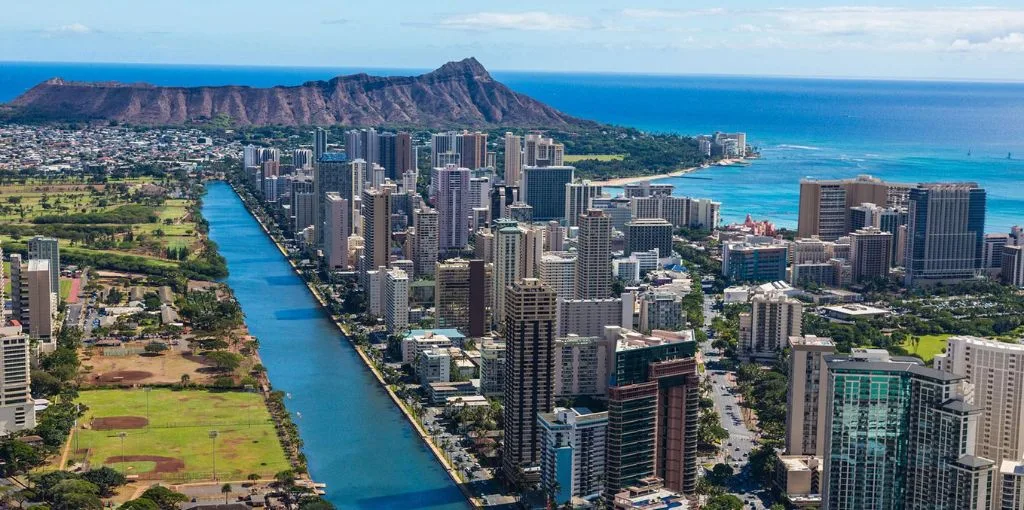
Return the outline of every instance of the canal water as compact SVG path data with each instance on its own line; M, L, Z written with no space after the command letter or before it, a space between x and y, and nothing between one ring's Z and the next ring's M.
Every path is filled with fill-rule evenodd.
M227 281L242 306L250 332L260 340L260 353L274 388L288 393L287 406L299 428L313 479L327 484L327 499L342 509L414 509L465 510L468 506L464 497L323 310L274 244L270 241L230 186L222 182L209 182L201 211L210 224L210 236L226 259L230 274Z

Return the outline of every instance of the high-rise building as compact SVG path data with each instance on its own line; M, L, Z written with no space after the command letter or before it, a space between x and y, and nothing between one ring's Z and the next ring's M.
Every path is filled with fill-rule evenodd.
M490 177L471 177L469 187L469 198L470 208L484 208L489 209L491 204L490 197Z
M556 220L552 220L548 222L544 235L545 251L560 252L564 250L565 232L561 225Z
M603 491L605 445L608 420L607 412L593 412L585 408L556 408L550 413L541 413L538 418L541 435L540 439L542 451L541 474L541 487L554 496L554 503L559 506L571 502L573 497L594 499Z
M471 169L478 169L486 166L487 142L487 134L479 131L474 133L465 132L458 136L456 140L456 147L457 151L460 155L460 166Z
M602 195L602 186L593 184L588 179L581 182L566 183L564 215L564 219L568 227L576 226L579 216L585 212L590 208L590 202L592 198Z
M723 244L722 265L722 275L736 281L763 282L785 280L788 261L788 246L782 242L768 238L760 238L756 236L748 236L744 242L728 242Z
M406 172L414 168L413 149L411 135L405 132L397 133L382 133L378 135L379 155L377 162L384 168L385 177L398 182Z
M344 270L348 267L348 243L350 206L348 201L335 192L328 192L325 197L326 203L326 216L324 228L324 257L328 268Z
M431 135L431 160L432 168L443 168L448 165L453 165L460 166L460 156L457 150L457 143L458 133L453 131L442 133L436 133Z
M655 184L648 181L644 181L636 183L629 183L623 186L624 198L644 197L665 196L672 196L675 186L671 184Z
M540 262L540 279L543 284L555 292L557 299L561 301L575 298L575 289L574 284L576 257L575 253L561 252L545 252L542 256Z
M620 326L621 312L623 306L621 298L606 298L602 299L571 299L560 301L558 311L558 336L567 336L573 334L581 336L599 336L603 334L604 327L611 325Z
M446 167L435 169L437 177L435 184L436 199L435 203L439 218L439 250L444 251L452 249L460 250L468 244L468 224L471 207L470 195L470 171L466 168L459 168L452 165Z
M854 230L852 218L851 208L868 203L883 207L899 205L908 185L888 183L870 176L863 175L853 179L839 180L822 180L806 179L801 181L798 224L798 237L806 237L817 236L826 241L831 241L846 235Z
M625 224L629 222L632 218L631 200L623 197L601 197L594 197L591 201L591 209L596 209L601 211L610 218L612 227L620 232L625 230Z
M494 288L493 279L493 266L480 260L451 259L437 264L435 279L435 315L439 328L455 328L472 338L484 336L491 321L492 304Z
M35 403L31 394L30 357L30 348L31 342L29 336L21 332L21 328L14 326L0 327L0 364L4 369L0 376L0 436L8 436L12 433L31 429L36 426L35 413Z
M350 159L363 159L370 165L381 162L380 157L380 134L372 128L357 130L350 130L345 132L345 149L347 154Z
M564 145L560 143L556 143L553 139L544 137L541 133L530 133L525 136L523 143L523 166L534 166L538 167L557 166L562 166L564 161Z
M739 315L740 329L739 345L742 355L751 358L773 360L786 347L788 338L801 335L803 306L801 302L782 293L770 292L756 294L750 298L752 308L750 313L744 312Z
M398 333L408 328L409 306L409 279L407 273L399 269L393 268L386 271L384 278L384 310L385 324L388 331L392 333Z
M657 248L660 257L669 257L672 252L672 244L673 226L666 220L659 218L638 218L626 223L626 243L625 254L628 255L634 252L645 252Z
M1001 279L1005 284L1024 288L1024 246L1005 246L1003 252L1001 266Z
M931 283L960 281L976 277L981 269L985 219L986 191L973 183L957 183L953 184L922 184L910 190L909 199L908 235L906 250L906 286L915 286Z
M325 195L329 192L339 193L342 199L353 200L352 192L353 188L351 171L351 167L346 153L338 152L326 152L318 159L314 167L313 188L315 204L313 211L313 219L312 224L316 233L317 244L321 243L325 210Z
M494 296L495 302L493 308L496 323L500 324L504 323L506 289L521 278L523 266L520 261L523 249L523 234L516 222L507 220L499 220L495 222L494 237L494 281L495 285Z
M541 462L541 432L537 417L554 409L554 351L556 303L555 294L536 279L528 278L512 284L506 288L506 310L503 329L506 346L504 405L504 445L502 455L502 469L507 480L517 480L523 468L540 466Z
M545 167L533 166L524 166L522 170L520 193L521 200L534 208L534 220L543 220L560 219L565 215L567 183L572 183L574 176L574 167L568 166L549 166Z
M437 210L425 207L420 209L416 209L413 214L414 224L414 234L412 242L412 259L414 263L414 273L417 277L434 274L439 252L439 215Z
M605 495L610 498L623 489L637 484L643 479L654 476L664 479L666 487L678 492L691 493L696 490L698 476L697 457L698 377L695 355L696 345L691 334L687 335L658 331L655 335L646 336L616 327L608 327L605 336L614 344L614 357L608 392L608 433L607 438Z
M486 341L480 347L480 394L489 397L498 397L502 396L504 391L505 349L505 344L502 342L494 342Z
M575 284L575 294L577 299L603 299L609 297L611 290L611 219L599 210L590 209L578 218L579 229Z
M522 163L522 137L515 135L510 132L506 132L504 136L504 181L508 186L518 187L520 183Z
M789 344L791 348L788 375L789 387L787 393L785 447L785 454L792 456L823 456L825 449L825 437L824 433L827 399L823 392L826 381L827 368L824 356L835 354L835 346L831 339L810 335L789 337Z
M27 253L29 261L38 259L47 260L49 264L50 276L50 287L53 292L58 292L59 286L60 264L59 243L57 238L45 237L37 235L29 239L27 243Z
M311 167L317 161L318 161L323 154L327 152L327 133L323 128L317 127L315 133L313 151L313 159L309 162ZM297 169L299 165L295 165Z
M51 285L51 275L49 261L45 259L34 259L23 262L19 254L12 254L10 258L11 276L11 285L12 317L20 322L23 328L33 340L52 345L55 341L53 320L57 306L57 296Z
M994 474L993 461L975 455L974 437L977 432L979 412L969 401L964 377L925 367L918 362L892 359L885 350L857 349L849 356L825 356L828 370L825 394L827 399L822 504L828 510L893 509L984 509L989 507Z
M974 386L974 404L981 412L977 433L974 438L975 454L993 461L998 467L1004 460L1017 461L1024 459L1024 370L1024 345L968 336L954 336L949 339L945 353L937 355L934 360L935 369L965 377L967 381ZM1002 492L1000 484L994 484L993 489L993 503L1000 503ZM998 509L1000 505L994 504L992 508Z
M648 333L653 330L661 330L674 331L681 330L685 326L686 318L680 295L672 292L658 292L652 290L639 295L639 328L641 332Z
M362 211L364 247L363 252L364 263L360 270L365 271L375 268L388 266L390 257L391 235L392 228L391 205L392 200L391 189L386 187L379 189L368 189L363 192L362 199Z
M885 232L875 227L866 227L851 233L851 254L850 261L853 267L853 281L858 283L887 277L891 266L891 260L893 236L890 232Z
M296 234L301 231L314 224L317 207L316 196L314 190L314 183L306 179L296 179L291 182L290 198L291 210L293 221L293 233Z
M600 336L581 336L573 334L556 337L554 351L555 366L554 393L557 398L571 398L587 396L596 397L603 397L607 391L608 367L608 346L602 332Z

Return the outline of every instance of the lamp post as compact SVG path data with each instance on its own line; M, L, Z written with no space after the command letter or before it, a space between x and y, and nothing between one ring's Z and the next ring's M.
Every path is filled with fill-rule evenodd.
M219 436L218 431L214 430L208 432L209 437L212 443L212 449L213 471L213 477L214 481L217 481L216 466L216 438Z
M126 472L125 460L124 445L124 441L127 434L125 432L121 432L117 435L120 439L121 447L121 457L122 457L121 461L122 475Z

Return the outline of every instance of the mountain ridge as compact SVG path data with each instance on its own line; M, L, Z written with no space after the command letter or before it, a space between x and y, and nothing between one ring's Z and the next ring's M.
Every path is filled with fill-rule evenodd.
M413 125L427 128L470 127L565 128L598 126L594 122L572 117L526 95L514 91L498 81L472 56L460 61L449 62L430 72L416 76L375 76L364 73L337 76L328 80L315 80L292 86L255 87L239 85L181 87L152 85L147 83L91 82L70 81L57 77L43 81L8 103L15 119L20 116L44 120L104 120L143 125L178 125L209 121L227 115L235 126L289 125L345 125L371 127L393 125Z

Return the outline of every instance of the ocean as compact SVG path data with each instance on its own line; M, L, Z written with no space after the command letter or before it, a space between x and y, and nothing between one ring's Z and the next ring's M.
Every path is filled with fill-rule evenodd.
M748 214L787 227L795 227L800 178L843 178L868 174L899 182L974 181L988 190L987 231L1004 233L1024 219L1024 83L928 82L832 79L509 72L495 71L492 76L513 88L572 115L657 132L696 134L718 131L745 131L750 143L759 147L763 156L747 167L713 167L687 176L659 181L675 183L678 193L722 201L724 221L740 221ZM235 84L255 86L286 85L364 71L372 74L413 75L425 70L230 66L198 66L38 63L0 63L0 102L9 101L38 82L55 76L75 80L111 80L182 86Z

